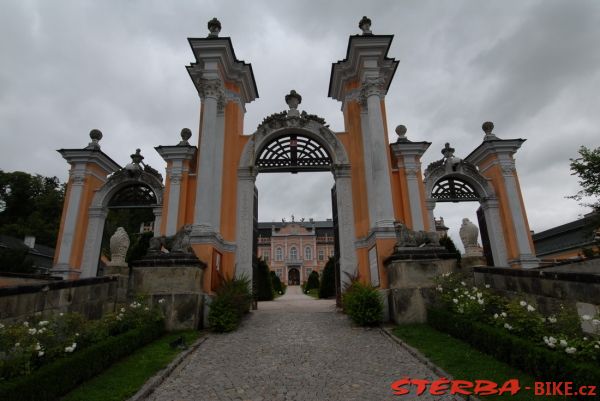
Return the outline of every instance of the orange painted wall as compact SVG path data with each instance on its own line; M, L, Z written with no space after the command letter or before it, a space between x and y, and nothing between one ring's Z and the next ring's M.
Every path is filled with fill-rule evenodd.
M59 229L57 242L54 255L53 264L56 264L58 259L61 244L61 240L63 235L65 221L68 208L69 204L69 200L71 195L72 184L70 179L68 182L64 200L61 215L60 225Z

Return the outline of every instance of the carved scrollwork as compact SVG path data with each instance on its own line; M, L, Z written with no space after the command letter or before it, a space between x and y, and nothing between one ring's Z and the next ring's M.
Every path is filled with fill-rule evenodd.
M203 100L207 98L213 98L220 102L225 102L225 92L221 80L217 79L198 79L198 90L200 96Z
M384 87L385 83L384 79L380 77L367 77L362 84L360 92L360 102L362 105L366 105L367 99L372 96L377 96L382 97L385 93Z

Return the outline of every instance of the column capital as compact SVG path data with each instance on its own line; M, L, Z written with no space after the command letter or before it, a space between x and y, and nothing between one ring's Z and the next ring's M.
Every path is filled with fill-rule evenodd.
M201 78L197 80L197 86L198 92L203 102L208 98L214 99L220 103L224 102L225 97L225 93L223 84L220 79L207 79Z

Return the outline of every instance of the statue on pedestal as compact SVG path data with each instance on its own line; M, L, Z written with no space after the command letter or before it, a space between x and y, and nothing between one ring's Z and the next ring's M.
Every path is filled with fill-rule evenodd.
M461 240L465 249L465 255L463 255L467 257L474 256L479 257L483 256L483 252L481 247L477 242L479 231L478 227L467 218L463 218L461 227L459 233Z
M110 237L110 247L111 259L107 266L126 267L127 263L125 260L130 243L129 237L127 233L123 227L118 227L114 234Z

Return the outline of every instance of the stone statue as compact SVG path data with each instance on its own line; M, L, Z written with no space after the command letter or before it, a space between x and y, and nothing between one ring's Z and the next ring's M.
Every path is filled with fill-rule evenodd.
M462 159L454 156L455 149L451 147L449 143L446 143L444 147L441 152L444 157L444 164L446 167L446 171L449 172L453 171L457 171L458 167L463 163Z
M463 218L461 227L459 233L461 240L465 249L465 256L479 256L479 257L483 255L482 249L477 241L479 231L478 227L467 218Z
M123 227L118 227L114 234L110 237L110 247L111 259L107 266L128 266L125 260L128 248L129 248L130 242L129 236Z
M190 238L192 230L192 225L185 225L173 236L163 236L151 238L149 243L148 254L151 255L155 255L163 253L193 253L190 243ZM167 252L162 251L164 247Z
M395 225L396 230L397 242L396 247L408 247L439 246L439 235L437 232L415 231L410 229L400 222Z

